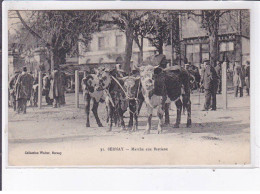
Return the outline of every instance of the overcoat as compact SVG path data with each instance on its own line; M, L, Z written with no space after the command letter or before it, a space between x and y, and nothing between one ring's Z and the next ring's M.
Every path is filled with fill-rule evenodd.
M16 95L16 100L23 99L25 99L29 100L31 96L32 88L33 84L33 80L34 80L32 75L31 75L26 72L22 72L18 77L16 81L15 87Z
M250 67L248 64L245 68L245 83L247 88L250 88Z
M212 90L214 90L216 88L218 81L218 77L216 72L214 68L215 67L209 66L211 65L206 65L206 66L203 73L201 74L203 74L202 78L202 82L205 89Z
M233 86L238 87L236 86L241 87L245 86L244 85L244 82L242 69L241 66L237 65L234 67L233 78Z
M51 83L49 97L52 99L60 97L64 94L63 79L63 77L60 71L56 70L55 70L51 73L50 80L51 78Z

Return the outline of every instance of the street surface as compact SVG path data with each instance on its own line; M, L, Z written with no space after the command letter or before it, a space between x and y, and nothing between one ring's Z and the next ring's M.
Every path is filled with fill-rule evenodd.
M222 96L217 94L217 111L211 111L203 112L204 94L199 94L195 90L191 97L192 105L192 128L186 128L186 121L187 115L182 115L181 126L177 129L172 127L175 122L176 114L176 109L174 104L171 105L170 117L171 127L163 127L163 134L158 135L156 130L151 130L151 134L144 136L144 132L146 125L146 109L144 103L139 118L139 130L136 132L122 131L117 127L113 127L112 132L106 132L107 129L105 121L106 115L104 104L100 104L98 111L100 119L104 126L103 128L98 128L92 113L90 114L91 128L85 128L85 115L82 94L80 94L80 109L75 108L74 101L74 94L66 94L66 105L56 109L46 105L44 98L42 109L35 107L28 107L27 114L17 114L10 107L8 111L9 120L8 127L8 138L9 142L8 147L9 155L8 157L10 166L85 166L94 165L98 166L129 165L156 165L160 166L177 165L241 165L250 164L250 96L245 96L242 98L234 98L233 91L229 91L228 96L228 110L222 110ZM153 129L157 128L158 119L154 110L154 116L152 120ZM125 113L125 121L128 125L129 114ZM31 152L38 152L38 154L27 154Z

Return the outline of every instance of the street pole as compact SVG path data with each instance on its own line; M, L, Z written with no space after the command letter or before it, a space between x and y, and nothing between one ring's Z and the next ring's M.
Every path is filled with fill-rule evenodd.
M222 91L223 105L223 109L226 110L227 108L227 62L225 62L227 61L223 62L222 67Z
M41 108L42 106L42 73L40 70L39 72L38 76L39 74L38 81L38 107Z
M78 108L79 108L79 72L77 69L75 72L75 107Z

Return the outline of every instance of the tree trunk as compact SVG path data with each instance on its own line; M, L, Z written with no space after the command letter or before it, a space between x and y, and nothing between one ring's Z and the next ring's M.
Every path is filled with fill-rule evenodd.
M139 63L140 65L143 61L143 50L144 49L140 50L140 54Z
M51 48L50 53L50 62L51 60L50 67L51 71L55 70L54 69L54 68L58 68L60 66L58 65L65 64L66 62L66 54L63 50L59 50L55 48Z
M140 65L143 61L143 39L145 38L141 37L140 42L140 44L137 44L139 49L140 53L138 60L138 62Z
M214 30L209 36L209 40L210 54L210 62L211 66L213 66L214 67L216 63L216 62L218 59L218 31Z
M128 73L130 73L131 69L131 62L132 52L133 40L134 36L133 35L133 30L131 26L127 26L126 29L125 33L126 35L126 40L125 53L125 57L124 70Z
M211 14L210 20L208 23L209 23L209 30L208 28L209 36L210 58L210 62L211 66L215 67L216 62L218 59L218 37L219 19L219 11L217 11L213 14L215 15Z
M158 47L158 50L159 54L163 54L163 41L164 40L160 39Z
M173 43L172 47L174 48L175 55L176 53L176 57L173 61L175 60L175 64L176 63L180 65L181 65L181 54L180 37L180 22L179 17L180 17L178 13L177 12L177 16L173 17L173 21L172 25L173 29L173 36L172 45ZM173 54L174 56L174 53Z

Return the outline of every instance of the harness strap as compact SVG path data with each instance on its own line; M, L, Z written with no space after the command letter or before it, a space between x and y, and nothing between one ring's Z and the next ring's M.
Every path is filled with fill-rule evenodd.
M111 96L108 90L106 88L105 91L106 92L110 102L111 102L112 106L115 107L115 105Z
M126 92L125 91L123 87L117 79L113 76L111 76L114 81L118 84L124 93L127 98L130 99Z
M130 103L129 101L131 100L135 100L136 102L137 108L136 106L136 111L134 112L130 110L130 109L129 107L129 111L134 114L138 114L139 104L138 95L140 90L140 86L141 82L139 81L138 89L137 92L137 96L133 98L130 98L127 94L123 87L117 79L113 76L111 76L114 81L118 84L124 93L127 99L128 99L128 108L129 106L130 108L129 104ZM109 99L112 104L114 104L110 95L108 91L106 89L107 94L108 92Z

